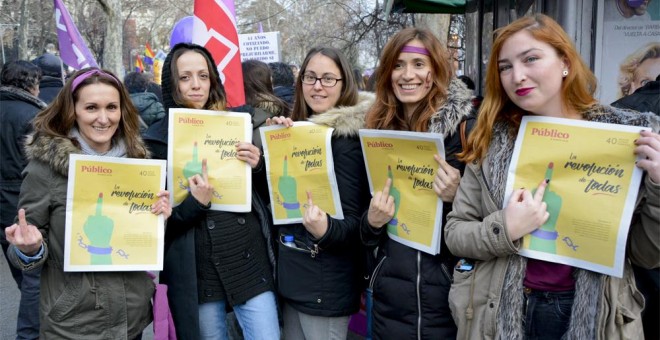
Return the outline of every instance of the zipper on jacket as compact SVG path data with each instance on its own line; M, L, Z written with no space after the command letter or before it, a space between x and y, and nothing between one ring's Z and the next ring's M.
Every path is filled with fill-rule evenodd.
M453 283L453 278L450 274L447 268L444 263L441 263L441 268L442 272L446 275L446 278L450 281L448 282Z
M375 268L370 281L369 284L369 289L373 290L373 288L375 281L377 275L384 262L387 257L386 254L377 265Z
M488 203L492 203L492 207L496 210L500 210L500 209L495 202L495 198L494 198L489 184L482 166L479 166L479 171L481 175L481 179L482 183L487 189L488 195L487 195L491 202L487 201L485 202L487 206L487 208L490 204Z
M101 309L101 305L99 300L98 288L96 284L94 271L93 273L92 271L91 275L91 285L90 292L95 295L95 305L94 309L97 310Z
M417 270L416 287L417 299L418 315L417 332L417 336L418 340L421 340L421 317L422 319L421 310L421 294L420 290L421 272L421 255L420 251L417 251Z
M319 253L319 249L318 244L313 244L313 249L311 251L311 257L314 258L315 258L318 253Z

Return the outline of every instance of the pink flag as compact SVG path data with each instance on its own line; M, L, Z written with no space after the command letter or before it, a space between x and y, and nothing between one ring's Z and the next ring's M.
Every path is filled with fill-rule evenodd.
M98 67L97 63L84 42L78 30L72 21L69 13L65 6L61 0L54 0L55 16L60 52L60 56L63 62L77 70L88 67Z
M245 104L245 98L243 86L243 79L235 18L234 0L194 0L194 9L193 43L204 46L210 51L214 58L227 95L228 107L237 107Z

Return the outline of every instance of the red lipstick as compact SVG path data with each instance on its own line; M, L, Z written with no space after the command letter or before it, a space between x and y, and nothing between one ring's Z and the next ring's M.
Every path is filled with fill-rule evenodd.
M515 93L519 96L525 96L530 93L533 89L534 88L522 88L515 91Z

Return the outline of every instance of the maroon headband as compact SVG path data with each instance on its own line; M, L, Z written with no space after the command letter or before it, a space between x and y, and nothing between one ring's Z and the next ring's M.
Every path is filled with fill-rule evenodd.
M72 94L76 89L85 79L87 79L92 76L96 75L100 77L108 78L112 80L121 87L119 80L110 74L96 68L83 73L78 76L72 81L71 90Z
M422 54L428 56L430 55L429 51L425 48L424 47L420 47L408 45L403 45L405 46L401 49L400 53L405 53L405 52L409 53L413 53Z

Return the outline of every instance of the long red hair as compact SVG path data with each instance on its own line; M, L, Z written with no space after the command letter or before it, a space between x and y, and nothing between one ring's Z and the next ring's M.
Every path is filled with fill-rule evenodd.
M486 71L485 96L480 108L476 125L471 132L463 152L457 155L464 162L480 161L485 157L492 137L493 128L496 122L504 121L517 130L520 125L522 117L528 113L517 106L510 100L502 86L498 66L498 58L503 45L511 36L523 30L527 30L534 39L547 43L555 49L558 55L570 68L569 74L564 78L561 90L561 98L565 106L581 113L586 111L598 102L594 97L597 86L597 79L578 54L571 40L559 24L549 17L542 14L527 16L519 19L506 26L495 31L492 49Z
M452 76L452 71L447 51L436 37L428 30L416 28L406 28L395 34L388 42L382 51L379 66L376 72L376 101L366 116L366 127L372 129L405 130L423 132L428 131L428 123L433 114L440 108L447 96L447 88ZM399 57L401 49L407 44L416 39L420 40L430 54L429 56L433 73L431 78L433 84L429 92L413 113L409 120L404 115L403 108L394 93L391 76Z

